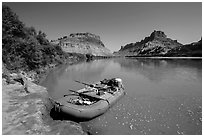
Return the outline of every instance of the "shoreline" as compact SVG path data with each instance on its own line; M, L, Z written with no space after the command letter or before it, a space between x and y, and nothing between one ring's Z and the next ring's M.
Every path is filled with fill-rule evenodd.
M144 58L157 59L202 59L202 57L147 57L133 56L125 56L125 58Z
M67 62L63 64L53 65L54 66L49 66L43 69L44 70L40 73L42 74L38 74L41 76L38 76L38 77L35 81L36 84L41 85L42 81L44 81L47 76L49 73L51 71L57 68L58 67L60 67L62 65L72 65L77 64L86 60L81 60L75 61L77 60L72 60L74 61Z
M82 129L81 124L73 121L67 120L66 121L54 120L51 118L50 113L52 106L48 98L49 98L48 92L46 88L40 85L40 82L46 78L50 71L61 65L49 65L41 69L40 73L35 71L25 72L25 75L21 77L26 77L26 82L27 92L23 85L18 82L14 80L18 74L8 70L3 66L2 79L2 107L3 105L2 112L2 134L5 135L18 135L16 134L25 135L66 135L87 135L88 133ZM81 62L81 60L70 60L65 63L69 65Z

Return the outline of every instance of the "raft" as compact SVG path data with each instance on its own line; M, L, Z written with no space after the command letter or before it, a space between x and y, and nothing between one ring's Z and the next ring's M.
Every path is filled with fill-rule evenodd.
M59 99L54 101L54 106L57 111L65 113L65 114L74 118L85 120L89 120L94 118L103 114L121 98L125 93L124 88L122 87L118 87L116 91L106 90L106 88L102 88L103 90L94 91L92 87L86 87L77 91L76 92L80 94L72 93L72 92ZM99 86L103 85L99 82L95 85Z

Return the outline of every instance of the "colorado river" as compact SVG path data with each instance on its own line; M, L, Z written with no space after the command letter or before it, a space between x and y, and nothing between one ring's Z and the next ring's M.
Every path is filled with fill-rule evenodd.
M123 97L110 109L104 114L90 121L84 122L81 123L84 129L92 134L109 135L123 134L142 135L147 134L151 135L163 134L167 135L174 134L202 134L202 60L198 59L193 60L191 59L147 59L143 58L139 59L127 59L120 58L116 59L95 60L90 62L84 62L69 66L62 66L51 71L45 80L42 84L44 86L48 89L50 96L56 99L61 97L69 92L68 89L78 90L84 86L73 81L77 80L90 83L107 78L120 77L123 81L124 87L127 94Z

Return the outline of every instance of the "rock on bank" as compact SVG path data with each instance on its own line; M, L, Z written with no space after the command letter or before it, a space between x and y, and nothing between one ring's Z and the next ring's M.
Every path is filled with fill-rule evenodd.
M80 125L77 123L70 121L57 121L52 119L49 114L50 110L52 107L49 102L48 99L48 94L46 88L37 85L29 81L27 81L28 91L29 93L26 92L21 84L13 81L12 84L7 84L5 78L3 78L2 81L2 134L6 135L10 134L14 135L21 134L21 135L30 134L36 135L39 134L45 135L50 134L50 135L63 134L72 134L70 135L77 134L86 134L82 129Z

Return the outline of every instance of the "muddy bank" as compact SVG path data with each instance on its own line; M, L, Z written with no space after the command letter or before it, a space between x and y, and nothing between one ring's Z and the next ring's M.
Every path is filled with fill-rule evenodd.
M86 134L82 129L82 127L78 123L70 121L60 121L54 120L50 117L49 112L52 107L48 99L48 94L47 89L43 87L36 84L28 80L26 81L27 88L26 92L24 87L21 83L17 82L10 77L9 84L7 79L6 79L4 74L2 81L2 134L7 135L5 134L10 134L14 135L19 134L23 135L28 134L35 135L39 134L46 135L59 135L63 134L70 135L77 134L79 135Z

